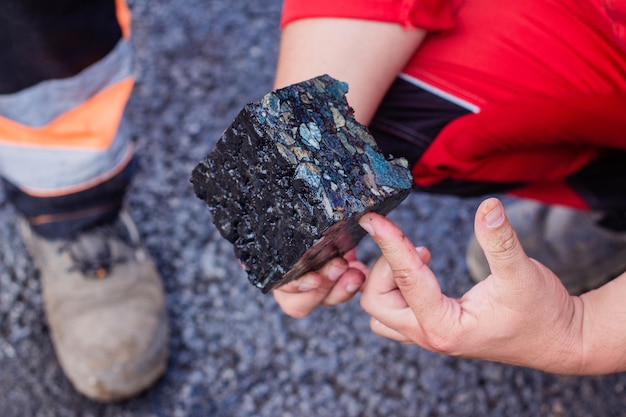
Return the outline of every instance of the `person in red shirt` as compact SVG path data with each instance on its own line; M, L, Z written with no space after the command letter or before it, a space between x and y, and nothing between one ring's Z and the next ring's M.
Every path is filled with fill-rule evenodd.
M471 196L505 192L526 199L506 211L497 199L486 199L477 210L475 226L476 240L470 244L468 267L478 284L457 301L444 296L427 265L431 255L425 247L417 250L389 220L373 214L364 215L360 222L381 248L383 257L369 270L357 260L354 251L273 292L284 312L298 318L309 314L316 306L341 304L360 290L362 307L372 316L372 330L381 335L443 353L516 364L558 373L593 374L626 370L626 358L616 354L626 342L620 318L626 311L621 300L626 291L626 170L626 3L602 1L533 1L511 4L475 0L459 1L425 0L314 2L286 0L283 11L283 29L276 78L277 88L326 73L349 84L348 99L358 120L368 126L384 152L410 160L416 191ZM546 245L565 254L565 259L540 259ZM593 292L578 284L582 281L601 283L620 275ZM547 265L529 258L527 252Z

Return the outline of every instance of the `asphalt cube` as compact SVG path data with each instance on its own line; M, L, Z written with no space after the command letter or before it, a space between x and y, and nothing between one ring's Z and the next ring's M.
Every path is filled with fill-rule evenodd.
M354 120L353 111L346 99L348 85L327 75L323 76L288 86L265 95L260 102L246 105L223 134L212 151L194 168L191 179L196 195L207 204L213 222L223 237L233 243L235 254L247 272L250 282L265 293L320 267L333 258L342 255L356 246L365 233L357 223L359 217L370 211L387 214L408 195L412 186L412 177L405 159L384 157L366 127Z

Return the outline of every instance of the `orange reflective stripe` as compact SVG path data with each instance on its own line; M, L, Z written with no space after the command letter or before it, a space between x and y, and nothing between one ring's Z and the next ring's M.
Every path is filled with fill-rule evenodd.
M33 146L45 148L62 148L99 150L108 148L115 137L127 102L132 91L134 80L129 77L115 84L99 93L81 105L61 115L46 126L34 128L20 124L0 116L0 144L9 144L13 146Z
M117 19L121 28L123 37L126 39L130 39L131 29L131 15L130 10L125 0L116 0L116 11Z

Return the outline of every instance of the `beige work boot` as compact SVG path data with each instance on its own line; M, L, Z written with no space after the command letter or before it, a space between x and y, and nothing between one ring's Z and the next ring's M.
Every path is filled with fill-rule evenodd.
M40 271L45 311L55 351L62 368L76 389L91 399L102 402L112 402L131 397L151 386L166 369L169 333L161 279L151 260L141 245L136 227L126 211L122 210L116 222L88 230L71 239L48 240L33 232L25 220L20 221L20 227L26 245Z
M560 206L548 206L532 201L520 201L513 204L506 209L507 216L513 226L524 249L528 256L537 260L548 267L560 278L564 285L573 296L601 286L626 270L626 232L615 232L597 225L598 213L572 209ZM475 238L471 237L466 256L468 270L473 280L477 282L483 280L491 273L483 252Z

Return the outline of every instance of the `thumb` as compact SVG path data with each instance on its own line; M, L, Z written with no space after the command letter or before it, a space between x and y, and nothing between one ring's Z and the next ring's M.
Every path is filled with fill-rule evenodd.
M497 198L491 198L482 202L478 208L475 219L475 230L476 238L484 252L492 273L497 279L509 281L520 289L526 288L528 284L527 280L534 275L535 266L526 254L516 234L505 213L502 203Z

